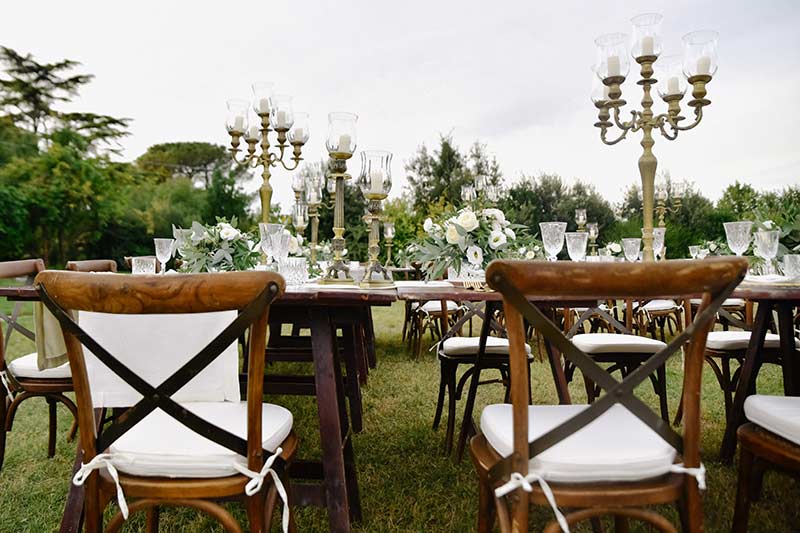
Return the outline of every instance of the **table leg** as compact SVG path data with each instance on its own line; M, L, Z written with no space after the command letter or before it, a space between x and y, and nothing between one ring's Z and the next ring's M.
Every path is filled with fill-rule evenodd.
M364 310L365 315L364 324L364 338L366 349L366 357L368 365L368 368L373 369L377 367L377 360L375 348L375 340L374 325L371 307L365 305Z
M350 532L350 498L348 493L343 448L343 427L346 423L340 415L341 396L337 388L337 373L334 341L330 310L315 307L310 310L311 320L312 345L315 373L315 379L321 442L324 479L323 483L329 516L330 531L339 532Z
M797 360L793 322L793 304L784 302L776 304L778 317L778 331L780 338L780 347L783 370L784 393L788 396L796 396L800 395L800 361Z
M763 301L759 303L749 343L741 370L732 408L727 423L720 451L721 460L726 464L731 464L735 453L737 441L736 433L738 428L744 421L744 413L743 406L746 398L754 388L755 383L761 363L761 357L764 341L771 317L772 306L770 302Z

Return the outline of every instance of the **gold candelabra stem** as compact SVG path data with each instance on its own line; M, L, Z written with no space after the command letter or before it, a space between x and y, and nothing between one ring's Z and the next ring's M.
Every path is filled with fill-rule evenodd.
M651 96L651 88L658 81L653 78L653 64L658 56L650 55L637 57L636 61L640 66L641 79L636 82L642 86L643 94L641 102L641 111L631 110L631 120L626 122L620 120L620 109L627 103L622 99L620 86L625 79L622 75L604 78L603 83L609 88L608 99L595 103L598 110L598 120L594 125L600 129L601 140L604 144L613 145L623 140L629 132L642 131L641 145L643 150L638 162L642 184L643 218L642 238L643 242L643 260L654 261L653 238L653 227L654 213L656 209L654 196L657 160L653 153L652 148L655 143L652 133L655 128L668 140L675 140L679 132L691 129L698 125L702 119L703 107L712 103L706 99L706 84L711 81L711 75L698 75L689 77L688 81L693 87L692 100L687 104L695 109L695 121L687 126L681 126L679 122L685 119L680 116L680 101L684 95L669 95L663 98L668 105L667 113L655 115L652 110L653 100ZM609 140L606 133L615 126L622 131L619 137ZM663 227L663 216L666 211L659 211L659 222Z
M387 258L385 266L388 268L392 266L392 257L393 239L385 238L385 243Z
M365 218L369 220L370 225L369 244L368 248L369 256L369 260L361 286L366 288L375 287L390 287L394 285L391 275L379 261L380 243L381 202L385 195L377 195L367 194L368 205L367 208L369 213Z
M311 265L317 265L317 252L318 236L319 220L318 205L314 204L309 204L309 219L311 227L311 241L310 246L311 258L310 256Z
M320 283L354 283L353 279L350 275L349 266L345 263L343 253L345 248L344 193L345 180L352 178L347 172L347 161L352 154L341 152L330 153L330 160L328 166L330 177L335 179L335 198L333 228L334 235L332 241L333 260Z
M590 255L592 256L596 256L597 252L596 237L590 235L589 240Z

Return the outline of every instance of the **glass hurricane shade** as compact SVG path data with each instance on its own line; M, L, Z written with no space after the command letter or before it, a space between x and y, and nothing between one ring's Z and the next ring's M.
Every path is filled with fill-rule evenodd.
M329 177L326 182L326 188L327 192L331 195L335 195L336 184L336 180L332 178Z
M664 17L658 13L646 13L635 16L631 20L632 28L631 53L632 57L636 58L644 56L659 56L662 50L661 23Z
M227 100L227 105L226 128L229 133L234 133L242 135L247 131L248 125L248 104L245 100L235 99Z
M587 224L587 228L588 234L591 239L595 239L598 237L599 233L599 228L597 223L593 222Z
M391 240L394 238L395 234L395 230L394 223L392 222L386 221L388 222L384 222L384 238L387 240Z
M270 122L271 127L277 131L288 131L294 123L294 113L292 105L292 97L287 95L274 95L271 99Z
M300 173L296 173L292 178L292 190L296 193L300 193L305 191L307 187L307 183L305 177Z
M591 89L591 101L596 104L608 101L609 99L609 87L603 84L597 71L597 66L592 66L591 69L592 82Z
M475 200L477 196L477 194L474 186L470 185L463 185L461 192L461 197L464 202L471 202Z
M602 35L595 40L597 51L597 67L596 71L600 79L605 79L610 77L627 76L630 66L630 61L628 53L628 46L629 38L627 34L621 33L611 33Z
M672 183L671 187L672 197L675 199L680 199L685 196L688 189L688 185L685 180L681 180Z
M310 122L308 113L302 112L294 113L294 121L292 129L289 132L288 137L291 144L304 144L308 141L310 133Z
M271 105L271 100L273 93L274 84L271 82L256 82L252 84L253 100L252 108L260 116L267 115L270 113Z
M699 75L707 75L712 76L716 73L718 66L718 59L717 50L719 34L715 31L707 30L702 30L689 33L682 38L683 42L683 72L688 77Z
M655 76L658 81L657 88L658 94L662 97L685 94L687 87L687 83L683 71L683 58L679 55L670 55L659 58L654 64Z
M480 173L475 176L474 183L475 189L478 191L482 191L486 188L489 183L488 177Z
M392 153L387 151L371 150L361 152L362 164L361 173L358 180L358 184L365 197L371 199L380 199L384 198L389 194L392 185L391 174L391 165Z
M357 135L356 126L358 118L357 114L346 112L333 112L328 114L328 130L326 140L326 148L330 154L353 154L357 145Z
M575 219L576 223L580 226L582 226L586 224L587 216L587 212L585 208L580 208L575 210Z
M308 224L308 206L304 203L296 203L293 208L292 215L292 224L298 231L302 231Z

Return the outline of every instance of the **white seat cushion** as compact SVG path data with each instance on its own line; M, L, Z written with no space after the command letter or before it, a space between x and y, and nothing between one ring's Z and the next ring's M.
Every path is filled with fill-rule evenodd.
M746 416L749 420L786 439L800 445L800 397L792 397L757 395L752 395L745 400L744 409Z
M708 334L706 345L707 349L720 350L745 350L750 342L751 332L746 331L713 331ZM780 347L780 338L777 334L767 333L765 337L764 348L772 349L776 349ZM800 346L800 340L795 339L796 346Z
M442 306L440 301L428 301L421 306L422 311L430 314L433 313L441 313ZM451 301L446 301L446 308L448 312L453 312L457 310L459 306L455 302Z
M38 369L37 353L32 353L16 359L8 363L8 369L13 376L22 377L44 379L71 378L71 371L68 363L59 366L54 368L42 370Z
M642 308L648 311L667 311L676 309L678 307L675 301L672 300L658 299L647 301ZM634 302L633 306L635 310L639 308L639 302Z
M572 341L578 349L589 354L614 353L641 353L652 354L657 352L664 348L666 344L660 341L635 335L604 333L590 333L588 334L579 334L572 337Z
M132 475L172 477L213 478L238 474L237 470L232 466L235 461L246 467L246 458L235 453L192 431L159 409L156 409L111 445L109 451L112 455L112 461L118 470ZM202 418L247 440L247 402L188 402L180 404ZM263 447L267 450L275 450L288 435L292 428L293 420L291 412L280 406L264 403L262 417L262 435Z
M666 474L674 461L676 452L669 444L621 405L614 405L606 412L577 432L530 460L529 468L549 481L562 482L634 481ZM508 404L495 404L486 407L482 412L480 426L489 444L504 458L513 452L512 406ZM558 405L554 406L529 406L528 411L528 440L531 441L576 415L589 406L583 405Z
M745 300L738 298L728 298L723 301L722 307L743 307L745 304ZM700 305L702 300L698 298L690 298L690 305Z
M442 351L447 355L453 356L476 355L479 349L480 337L452 337L445 340L442 344ZM509 354L509 343L508 339L488 336L486 346L486 354L500 355ZM529 345L525 344L526 352L531 354L531 349Z

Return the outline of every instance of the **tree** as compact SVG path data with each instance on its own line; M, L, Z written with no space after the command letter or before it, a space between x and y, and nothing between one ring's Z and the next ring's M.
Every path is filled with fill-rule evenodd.
M154 174L162 181L177 176L189 177L194 182L203 184L208 188L211 184L212 177L216 171L227 172L233 167L229 152L224 146L203 142L174 142L152 145L136 160L136 164L142 169ZM246 174L246 169L236 165L234 178L239 178Z
M750 184L741 183L737 180L734 184L727 186L717 204L717 208L729 215L733 220L742 220L753 216L759 204L759 194Z
M37 139L36 136L25 130L18 128L9 117L0 117L0 166L4 165L14 158L19 157L23 158L32 156L38 153Z

